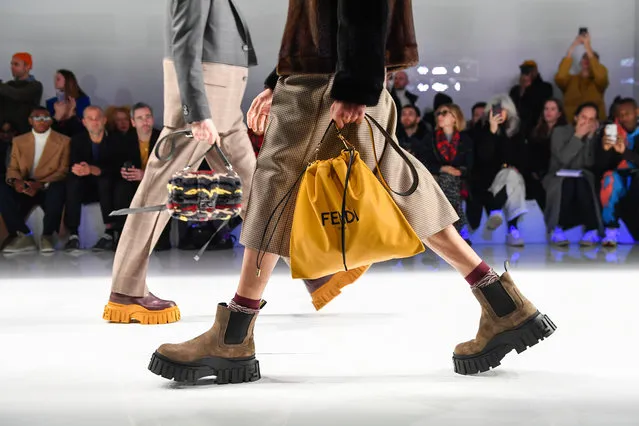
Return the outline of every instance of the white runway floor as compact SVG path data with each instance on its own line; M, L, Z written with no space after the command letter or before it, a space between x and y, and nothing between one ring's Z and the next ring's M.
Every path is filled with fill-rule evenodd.
M603 426L639 424L639 317L636 310L639 291L639 250L621 246L617 252L557 253L542 246L532 246L514 253L502 247L483 247L478 250L501 272L501 259L514 258L511 271L521 290L559 326L553 336L518 356L512 352L497 370L469 378L453 374L451 356L455 344L473 337L479 320L479 306L463 280L431 256L419 257L412 262L379 265L319 313L315 313L302 283L290 280L286 269L280 266L264 297L268 303L256 325L256 343L263 379L251 384L180 386L152 374L146 369L151 354L160 343L187 340L211 327L217 301L227 301L234 293L242 252L208 253L197 265L187 253L175 251L153 255L149 284L155 294L178 301L184 319L175 324L159 326L109 325L100 319L110 286L111 254L72 256L60 252L48 258L37 254L0 258L0 291L3 301L0 318L0 425L128 426L307 425L425 426L448 425L533 426L548 425Z

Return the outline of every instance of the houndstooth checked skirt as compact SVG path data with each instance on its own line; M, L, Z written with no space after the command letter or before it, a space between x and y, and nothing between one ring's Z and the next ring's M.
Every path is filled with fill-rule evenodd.
M289 257L290 237L297 191L296 181L309 162L319 159L327 159L339 155L343 146L332 129L316 154L316 149L330 122L332 75L294 75L280 78L275 89L269 121L253 178L240 241L246 247ZM418 188L412 195L404 197L390 193L406 218L422 241L457 221L459 217L430 173L417 159L407 153L410 160L418 170L419 178ZM385 179L392 189L398 192L406 191L411 186L411 176L408 166L389 146L384 153L384 137L377 129L373 128L375 148L380 159L380 168ZM342 133L357 148L363 161L373 170L375 165L372 143L368 127L365 121L362 125L353 124L347 125ZM397 122L397 111L389 92L384 89L377 106L367 108L367 112L393 136ZM278 203L288 198L288 202L283 202L277 210ZM293 188L289 198L286 194Z

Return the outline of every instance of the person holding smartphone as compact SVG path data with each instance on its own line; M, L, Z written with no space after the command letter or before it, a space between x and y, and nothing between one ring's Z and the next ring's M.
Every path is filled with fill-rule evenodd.
M492 231L500 227L505 218L508 224L507 245L520 247L524 245L518 226L519 219L527 212L526 203L526 187L523 174L528 168L527 164L525 136L521 128L521 123L514 103L508 95L503 94L495 97L487 104L486 113L471 135L474 145L474 164L470 179L471 187L471 199L467 211L468 221L472 228L477 228L480 224L483 206L489 216L486 226L487 230Z
M598 53L593 50L591 42L591 36L586 28L581 28L578 35L569 48L566 55L562 60L555 76L555 82L564 94L564 105L568 122L572 122L579 105L591 101L597 105L600 120L606 120L606 112L604 96L609 83L607 68L601 64ZM586 49L580 61L580 70L578 74L571 74L570 70L573 65L573 55L576 49L580 44Z
M607 124L604 128L601 144L602 151L597 157L598 167L603 173L600 196L602 207L602 213L605 229L605 236L602 242L603 246L612 247L617 246L620 223L619 218L623 219L636 240L639 240L639 226L637 216L639 216L639 129L637 121L637 103L632 97L618 100L616 112L615 122Z

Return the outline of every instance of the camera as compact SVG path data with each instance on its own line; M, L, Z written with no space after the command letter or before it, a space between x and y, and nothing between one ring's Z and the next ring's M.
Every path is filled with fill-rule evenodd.
M128 161L123 164L123 168L124 168L128 171L134 167L133 163L130 161Z
M588 28L586 27L580 27L579 30L579 35L583 35L588 34Z

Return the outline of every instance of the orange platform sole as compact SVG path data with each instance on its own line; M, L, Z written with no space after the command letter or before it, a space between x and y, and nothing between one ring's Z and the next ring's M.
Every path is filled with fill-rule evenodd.
M179 308L176 306L162 310L156 311L149 310L139 305L124 305L111 302L108 302L104 309L103 318L104 320L115 323L129 323L134 322L147 325L152 324L165 324L179 321L181 317Z

